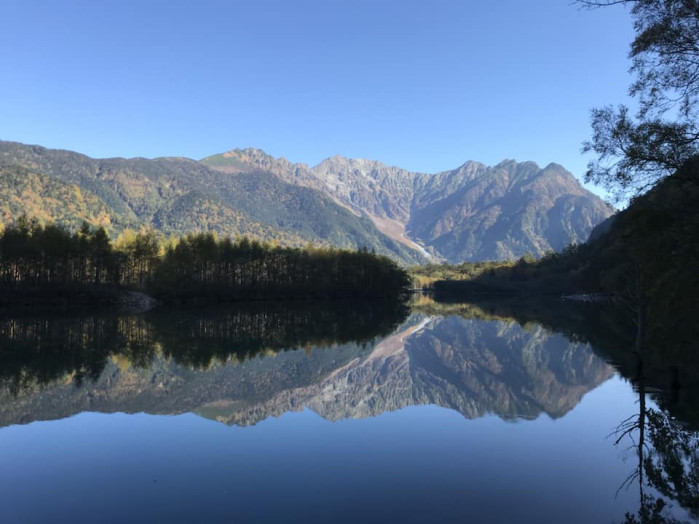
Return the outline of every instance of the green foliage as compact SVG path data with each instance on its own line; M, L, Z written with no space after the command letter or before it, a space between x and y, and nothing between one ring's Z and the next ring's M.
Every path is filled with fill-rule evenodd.
M631 45L632 72L635 76L629 92L639 100L639 109L635 117L630 117L628 107L594 109L592 113L593 138L584 144L584 151L594 152L598 158L589 164L586 179L605 186L622 197L629 193L639 194L648 190L660 180L680 168L686 161L699 152L699 129L698 125L699 79L697 64L699 60L699 0L578 0L584 6L597 7L615 4L630 4L636 36Z
M598 287L587 288L583 273L579 266L582 257L580 245L571 244L560 253L550 251L538 260L531 255L522 256L515 263L492 263L491 267L476 273L472 277L458 279L448 278L434 282L432 286L439 297L455 296L494 295L556 295L576 293L583 290L599 292Z
M127 229L117 239L113 246L104 228L92 229L86 222L75 234L54 226L41 226L38 221L20 217L16 223L7 227L0 236L0 284L8 288L44 288L50 291L53 286L93 286L116 285L146 289L165 300L209 299L228 300L251 298L368 297L398 297L406 293L409 283L408 274L390 259L364 251L352 251L310 247L306 249L274 247L244 238L233 242L229 239L219 240L214 233L189 234L176 241L167 240L152 230L143 229L137 233Z
M419 262L422 258L414 251L380 233L369 219L360 217L341 207L319 191L287 183L270 173L241 173L234 176L214 170L198 162L182 158L138 159L93 159L76 153L0 141L0 156L7 167L0 168L0 219L9 222L24 214L39 217L42 223L54 223L75 230L84 220L96 227L104 226L113 237L127 229L151 228L167 235L182 235L192 231L211 232L232 238L247 236L289 247L301 247L307 243L351 249L369 246L380 254L390 256L406 264Z
M408 274L387 257L378 256L363 250L354 252L329 248L309 248L305 249L276 247L243 238L235 242L226 239L218 241L213 234L192 234L180 239L176 246L169 248L155 272L149 287L157 296L187 298L209 296L221 299L293 297L393 297L403 295L409 286Z
M90 191L82 190L76 185L68 184L19 166L0 166L0 221L11 222L23 215L33 216L42 224L54 223L75 230L85 221L94 227L103 227L109 231L118 230L129 223L113 215L105 204Z
M621 199L629 194L641 194L654 186L658 181L678 168L693 155L698 152L697 143L699 132L693 125L659 120L643 121L637 122L630 116L626 107L613 108L609 106L592 110L592 140L584 144L583 152L594 152L598 158L590 163L585 177L586 181L601 185Z
M459 264L430 264L419 266L413 266L407 270L412 279L413 287L427 290L432 288L434 282L442 280L453 280L457 281L474 279L494 270L512 266L514 262L506 261L485 261L481 262L466 262Z

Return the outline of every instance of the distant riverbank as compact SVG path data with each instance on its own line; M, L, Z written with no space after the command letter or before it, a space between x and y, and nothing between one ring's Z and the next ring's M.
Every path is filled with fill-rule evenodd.
M84 287L16 287L2 286L0 290L0 312L34 310L44 311L59 310L113 310L132 313L144 312L154 308L158 302L152 297L142 292L111 286L95 288Z

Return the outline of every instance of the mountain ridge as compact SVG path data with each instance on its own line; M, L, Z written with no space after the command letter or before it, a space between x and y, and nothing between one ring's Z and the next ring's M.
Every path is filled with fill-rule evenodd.
M50 217L45 207L23 210L28 214L46 215L46 220L72 226L84 219L94 226L107 226L115 235L126 227L144 226L154 228L166 234L183 234L194 231L214 231L225 237L249 236L290 246L301 247L308 244L354 249L368 248L406 264L422 261L418 254L380 233L367 218L358 216L336 205L330 197L313 189L290 184L270 173L260 177L260 171L242 173L237 177L226 176L192 159L177 157L155 159L135 158L94 159L78 153L0 141L0 169L24 169L66 185L74 185L96 197L97 201L111 210L110 220L98 223L85 213L77 213L68 201ZM9 221L20 215L16 206L10 207L12 188L20 183L7 176L0 188L0 216Z
M148 159L144 157L95 159L75 152L0 140L0 216L5 221L15 220L22 209L16 187L22 185L28 203L24 212L71 227L85 219L94 226L106 226L113 235L128 227L152 227L167 235L209 230L231 238L245 235L296 247L309 244L357 249L363 247L391 257L406 265L444 259L451 262L517 258L528 253L539 255L585 241L594 227L612 214L612 208L581 186L575 177L555 162L541 168L535 163L504 160L494 167L470 160L455 169L433 174L414 172L368 159L350 159L336 154L311 167L272 156L257 148L235 149L198 160L175 156ZM16 169L24 169L38 179L76 187L92 199L89 210L76 205L69 190L61 189L67 199L50 203L37 187L23 187Z
M367 215L381 232L415 249L431 251L438 258L454 261L513 258L529 253L541 255L550 250L559 250L571 243L579 243L586 240L592 228L612 214L612 207L584 188L577 179L559 164L552 162L542 168L532 161L518 162L509 158L492 167L470 159L455 169L432 174L415 172L368 159L352 159L337 155L329 157L310 167L305 164L294 164L283 158L277 160L260 149L248 148L232 150L200 160L218 170L238 173L256 169L269 170L289 182L313 188L326 193L336 202L357 213ZM473 223L463 224L468 219Z

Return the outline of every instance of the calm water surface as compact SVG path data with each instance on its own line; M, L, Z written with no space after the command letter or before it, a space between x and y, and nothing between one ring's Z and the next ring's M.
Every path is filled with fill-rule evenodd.
M696 467L696 434L643 391L645 385L625 379L609 362L611 357L573 333L562 334L535 322L523 322L470 307L401 309L358 304L303 308L250 306L213 312L174 312L136 316L30 316L0 319L0 521L5 522L202 522L626 522L638 521L662 499L662 517L692 521L697 481L686 473ZM649 467L639 467L638 444L642 427L644 456ZM673 477L678 444L684 481Z

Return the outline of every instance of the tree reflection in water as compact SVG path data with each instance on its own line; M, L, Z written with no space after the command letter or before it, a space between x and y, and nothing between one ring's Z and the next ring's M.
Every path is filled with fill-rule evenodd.
M406 319L409 311L405 303L397 301L316 301L293 303L249 303L208 310L203 309L154 311L144 315L129 315L83 316L68 315L8 317L0 318L0 386L7 388L14 394L59 380L69 380L78 387L86 380L96 381L101 375L109 359L116 359L136 368L148 368L157 355L172 358L176 363L205 370L213 361L243 361L260 355L300 348L325 347L352 342L364 344L390 333Z
M213 362L241 361L289 349L324 347L351 342L366 343L390 333L407 318L407 309L401 304L336 304L276 305L254 304L214 311L184 311L134 316L0 319L0 384L14 391L39 390L39 385L70 380L76 385L99 377L110 358L117 366L146 368L160 356L189 368L206 370ZM653 342L644 342L643 317L637 317L636 339L625 329L625 340L603 335L615 333L599 321L608 321L615 326L623 325L599 308L588 313L572 314L558 305L552 310L493 308L490 312L473 306L428 305L422 304L416 309L426 315L455 315L498 323L500 318L515 319L524 326L536 321L554 332L564 332L569 339L592 343L598 352L619 363L619 371L633 382L638 396L638 411L614 430L614 441L632 454L637 465L619 489L638 487L640 505L636 513L625 515L626 523L677 522L676 508L684 508L687 518L699 519L699 434L689 415L695 403L693 383L686 381L696 370L691 351L677 352ZM406 404L450 399L456 407L461 400L473 397L472 376L462 372L474 369L482 347L490 357L498 354L492 341L480 343L466 320L457 329L443 321L443 329L435 324L406 350L414 360L411 395ZM242 383L257 392L270 390L268 395L258 395L248 407L248 418L229 419L236 423L255 423L254 415L267 414L265 401L286 410L289 406L280 400L298 400L298 406L309 400L305 397L289 397L284 391L296 388L315 399L317 378L332 375L336 369L365 356L372 350L352 347L341 355L312 351L315 358L327 354L330 361L299 370L300 378L270 389L268 384L280 382L275 368L263 377L249 377ZM347 394L372 392L374 382L387 385L380 359L367 359L367 366L347 367ZM204 406L209 410L244 412L238 407L209 401L224 397L197 397L186 390L189 406ZM514 344L503 346L497 365L507 363L509 371L521 370L521 349ZM559 369L549 348L531 371L535 374ZM531 333L518 329L512 330L522 344L542 331L529 327ZM154 404L153 412L172 412L170 404ZM488 367L484 366L485 385L493 386ZM517 388L502 388L505 392L533 390L520 384ZM226 397L237 401L244 397L237 389ZM140 412L147 403L135 400L132 407ZM655 392L664 385L670 396L656 396ZM577 383L566 379L560 383L568 387ZM517 406L516 398L505 397L509 404ZM329 416L334 406L325 403ZM657 403L647 400L650 391ZM442 351L435 354L433 341ZM55 397L66 400L58 389ZM379 395L368 396L372 400L384 398ZM582 379L579 369L573 376Z
M642 302L635 307L636 338L634 352L637 358L635 375L632 379L638 396L638 412L622 422L613 433L616 437L615 445L630 441L627 449L637 456L637 466L618 489L629 489L634 483L638 483L640 507L637 514L626 513L624 522L636 524L682 522L675 517L667 514L674 503L684 509L695 520L699 520L699 432L693 430L685 423L673 417L668 410L649 406L647 402L647 380L644 363L647 354L645 309ZM677 397L679 384L673 384L675 390L668 393ZM650 487L651 493L646 492Z
M686 315L678 316L673 325L668 327L665 317L647 316L645 307L637 304L648 304L643 295L641 282L632 278L623 304L584 304L555 302L554 307L544 302L482 301L476 304L481 314L513 318L523 325L533 321L555 332L564 333L569 339L589 342L600 356L614 364L618 372L632 382L638 395L638 412L620 423L610 436L618 446L622 446L636 458L637 466L618 489L623 490L638 485L640 505L637 513L625 515L625 523L679 522L673 514L673 505L686 510L686 518L699 521L699 371L699 361L694 346L699 336L696 322L682 320ZM472 304L440 303L441 312L458 313L476 307ZM646 401L651 393L653 402Z
M615 432L617 445L627 441L632 441L628 449L633 451L637 458L637 466L619 489L629 488L633 483L638 483L640 506L637 515L627 513L624 522L629 523L681 522L675 518L664 514L673 502L686 510L695 519L699 519L699 434L687 428L685 424L673 418L665 410L648 407L646 400L646 392L641 375L637 384L639 412L620 424ZM651 488L652 494L647 493L647 488Z

